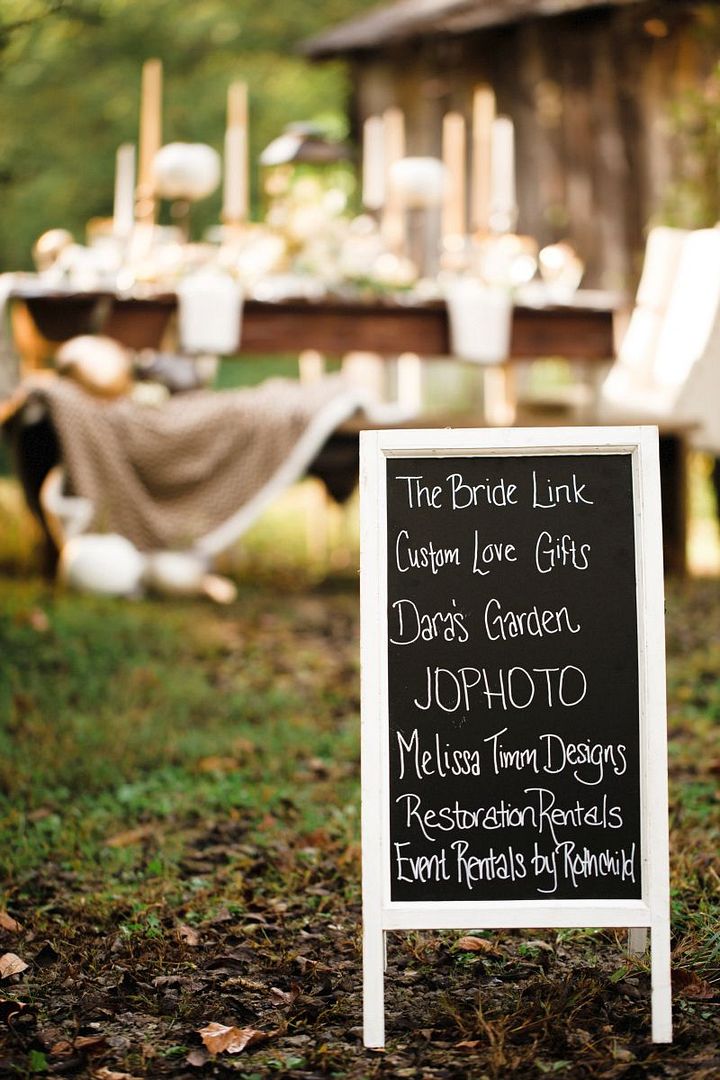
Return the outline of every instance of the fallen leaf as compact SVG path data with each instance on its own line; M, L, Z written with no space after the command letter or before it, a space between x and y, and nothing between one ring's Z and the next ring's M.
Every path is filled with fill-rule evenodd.
M473 1049L477 1048L480 1044L480 1040L464 1040L456 1044L456 1048Z
M93 1049L97 1049L106 1044L106 1035L89 1035L87 1036L77 1036L73 1039L72 1044L75 1049L80 1049L90 1053Z
M72 1042L65 1039L63 1039L50 1046L48 1052L53 1056L68 1056L72 1054L73 1050Z
M0 958L0 979L6 979L13 975L18 974L27 969L28 965L19 957L12 953L5 953Z
M94 1071L91 1075L96 1080L139 1080L141 1079L126 1072L122 1072L114 1071L104 1066Z
M149 825L142 825L130 830L123 831L105 840L106 846L113 848L124 848L140 842L148 838L154 834L155 830L153 826Z
M454 947L459 950L471 952L482 952L488 954L496 954L497 950L491 942L485 939L473 936L464 936L455 942Z
M205 773L229 773L237 770L238 766L237 761L233 758L216 755L212 755L198 760L197 767L198 771Z
M29 613L28 622L32 629L39 633L46 633L50 627L49 619L46 613L42 609L36 608Z
M13 1023L16 1018L29 1007L26 1002L5 999L0 1002L0 1020L9 1025Z
M22 925L5 911L0 910L0 928L8 932L13 933L22 932Z
M47 615L41 608L34 608L29 610L18 613L15 617L15 623L20 626L28 626L39 633L46 633L50 627L50 623Z
M298 986L294 985L289 993L276 987L271 987L270 991L271 997L281 1004L291 1004L296 1000L299 995L300 991Z
M720 996L720 988L714 986L701 978L694 972L681 969L673 970L672 977L673 990L685 997L698 1000L712 1000Z
M198 1031L207 1050L213 1055L224 1052L231 1053L239 1053L248 1046L268 1039L272 1033L267 1033L251 1028L239 1028L212 1022Z
M294 959L303 974L309 968L314 971L320 973L330 973L333 969L329 966L306 956L298 954Z
M51 943L46 941L42 945L33 958L33 963L39 967L46 967L54 963L59 959L59 955Z
M159 989L185 989L196 992L202 988L202 983L187 976L182 976L177 974L175 975L155 977L152 981L152 985Z
M139 1080L141 1079L124 1071L118 1071L112 1070L106 1066L102 1066L96 1070L91 1074L94 1080Z
M533 948L548 952L555 952L554 947L546 941L538 939L534 939L524 942L524 945L528 948Z
M182 923L176 930L176 935L179 941L180 941L191 947L195 947L199 945L200 940L200 936L197 930L190 926Z
M206 1050L197 1048L190 1051L185 1058L186 1063L193 1067L199 1068L205 1065L208 1060L208 1054Z
M232 921L234 917L227 907L222 907L214 916L206 921L211 926L223 923L223 922Z

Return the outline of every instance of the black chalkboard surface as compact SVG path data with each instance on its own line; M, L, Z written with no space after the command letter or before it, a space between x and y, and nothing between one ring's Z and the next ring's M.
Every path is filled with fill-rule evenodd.
M641 872L638 651L632 462L627 452L581 455L394 457L387 458L387 556L389 811L390 898L392 902L635 899L642 896Z

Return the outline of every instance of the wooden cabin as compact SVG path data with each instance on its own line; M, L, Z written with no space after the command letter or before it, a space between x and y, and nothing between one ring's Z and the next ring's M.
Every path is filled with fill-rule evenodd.
M350 63L354 89L354 118L358 132L364 119L396 104L406 114L407 154L440 155L442 116L451 109L463 112L469 121L473 87L487 82L495 89L498 112L509 115L515 123L519 217L518 231L532 235L542 244L567 238L586 262L586 285L616 288L633 286L648 223L661 214L670 185L683 169L681 146L670 121L672 105L690 90L701 90L720 57L720 5L676 0L400 0L330 29L305 43L303 52L315 59L343 57Z

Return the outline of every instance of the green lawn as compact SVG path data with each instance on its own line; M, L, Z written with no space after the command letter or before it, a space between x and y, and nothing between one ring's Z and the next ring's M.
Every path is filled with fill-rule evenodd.
M0 636L3 698L0 737L0 909L21 922L23 931L0 930L0 953L18 954L30 967L1 983L13 1014L0 1055L0 1073L94 1075L104 1067L139 1077L203 1075L448 1078L523 1076L716 1076L717 1068L720 949L717 852L720 844L720 582L698 582L670 588L668 598L672 860L676 1044L654 1049L648 1041L649 993L647 961L624 957L617 932L518 932L484 936L481 952L457 947L458 933L406 934L392 941L388 982L389 1047L385 1055L366 1053L360 1043L358 706L357 595L349 574L309 584L286 573L279 589L267 569L257 585L242 584L237 602L224 610L199 602L112 602L65 595L35 580L3 579ZM197 1030L210 1022L249 1027L264 1034L241 1054L206 1059Z

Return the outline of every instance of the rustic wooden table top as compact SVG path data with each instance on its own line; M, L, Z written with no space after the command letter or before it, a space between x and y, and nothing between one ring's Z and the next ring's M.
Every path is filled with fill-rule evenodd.
M451 352L447 308L442 300L406 303L394 298L353 299L330 297L317 301L287 299L274 302L249 299L244 304L242 337L237 354L296 353L309 347L332 356L354 351L368 351L391 357L409 351L424 356L448 356ZM133 348L157 347L178 304L174 293L150 293L140 296L120 296L104 291L91 292L49 291L27 284L14 295L25 303L39 331L51 341L62 341L78 333L104 332ZM613 320L623 301L617 294L581 290L568 303L535 303L519 300L514 308L510 359L526 359L549 356L586 360L609 360L614 354Z

